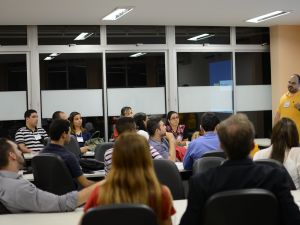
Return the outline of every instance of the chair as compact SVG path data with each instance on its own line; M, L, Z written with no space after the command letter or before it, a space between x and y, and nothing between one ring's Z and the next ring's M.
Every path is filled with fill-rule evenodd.
M160 182L161 183L167 186L170 190L172 194L174 200L184 199L185 198L183 186L183 182L182 182L180 174L176 166L173 161L160 159L158 160L153 160L154 167L156 174L157 177Z
M216 151L211 151L204 153L201 157L201 158L206 157L221 157L225 159L226 159L226 155L224 151L219 151L220 150Z
M215 194L210 197L206 203L203 217L204 225L272 225L279 225L279 220L278 215L279 213L277 200L273 193L263 189L244 189L240 190L237 190L220 192Z
M106 205L97 207L91 209L83 216L81 225L96 225L100 224L105 225L118 225L122 224L139 225L143 224L144 225L158 225L156 216L152 209L145 205L139 204L113 204L111 205Z
M1 201L0 202L0 215L9 214L11 214L11 212L5 207Z
M101 162L104 162L104 157L105 151L113 147L114 143L115 142L103 142L105 143L101 143L98 145L97 146L95 150L95 159Z
M66 193L77 189L71 175L67 167L63 161L60 157L54 154L46 153L41 153L33 158L32 163L34 179L36 186L41 189L58 195L62 195Z
M291 190L296 190L296 187L289 173L286 169L283 164L276 160L272 159L259 159L261 160L256 160L253 162L260 164L268 165L274 167L274 168L278 168L284 171L286 174L290 187Z
M221 157L203 157L205 158L200 158L195 161L193 165L193 174L196 174L200 172L204 172L210 169L221 165L225 159Z

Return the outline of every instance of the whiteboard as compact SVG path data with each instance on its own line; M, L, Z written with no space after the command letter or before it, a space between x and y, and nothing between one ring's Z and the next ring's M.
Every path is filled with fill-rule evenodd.
M120 116L120 112L122 107L126 106L130 106L134 112L143 112L147 114L165 114L166 109L165 104L165 87L154 87L152 88L113 88L107 89L108 107L108 116Z
M192 87L178 87L179 111L180 113L199 112L233 112L232 91L232 86L194 86Z
M1 105L0 110L0 120L4 121L7 120L24 120L24 114L27 109L27 98L26 91L9 91L7 92L0 92L0 101Z
M272 110L272 94L271 85L242 85L240 86L236 86L236 95L237 111L255 111L268 110Z
M41 91L41 95L42 113L42 118L51 118L53 113L56 111L64 111L68 116L71 112L76 111L80 113L84 117L103 116L102 89L89 89L87 90L45 90Z

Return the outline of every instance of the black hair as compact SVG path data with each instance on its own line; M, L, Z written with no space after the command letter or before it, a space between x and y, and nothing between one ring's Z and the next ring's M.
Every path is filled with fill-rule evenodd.
M55 111L52 116L52 120L59 119L61 119L60 116L61 113L64 113L61 111Z
M155 133L156 129L160 128L159 127L159 124L161 120L162 122L162 118L158 116L152 116L152 118L151 116L147 122L147 129L150 136L153 136Z
M215 113L207 112L205 113L201 116L201 125L204 130L204 131L208 132L209 131L214 131L216 127L220 122L219 118L217 117Z
M145 125L144 121L146 121L147 117L147 115L145 113L141 112L137 113L136 113L133 118L134 118L136 125L138 130L142 130L147 131L146 125Z
M0 138L0 169L1 169L7 166L9 161L8 160L8 155L12 148L12 146L8 143L8 139L4 138Z
M135 131L136 129L136 127L134 119L131 117L120 117L116 122L116 129L119 135L120 134L121 134L125 132L126 131Z
M33 109L31 109L27 110L24 114L24 117L25 119L30 117L32 115L30 114L37 113L37 111Z
M51 139L51 140L58 141L63 133L68 133L69 131L70 126L70 122L66 120L60 119L55 119L51 124L49 130L49 135Z
M125 113L130 110L131 110L131 107L127 106L124 106L121 110L121 116L125 116Z
M169 121L172 115L176 113L177 114L179 114L175 111L170 111L167 113L167 117L166 124L169 125L170 125Z

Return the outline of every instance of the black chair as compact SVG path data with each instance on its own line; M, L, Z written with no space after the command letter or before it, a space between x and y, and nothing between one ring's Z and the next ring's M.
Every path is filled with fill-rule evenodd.
M226 159L226 155L224 151L221 151L217 150L219 151L211 151L204 153L201 157L201 158L208 157L220 157Z
M0 202L0 215L9 214L11 214L11 212L5 207L1 201Z
M69 171L67 167L63 161L60 157L54 154L46 153L41 153L33 158L32 161L33 172L35 185L42 190L50 192L58 195L62 195L66 193L71 191L76 190L76 186Z
M203 157L205 158L200 158L195 161L193 165L193 174L196 174L200 172L205 172L210 169L221 165L225 159L221 157Z
M101 162L104 162L104 157L105 151L113 147L114 143L115 142L103 142L105 143L100 143L95 149L95 159Z
M278 168L284 171L285 171L290 187L291 190L296 190L296 187L289 173L286 169L283 164L276 160L272 159L259 159L261 160L256 160L253 162L260 164L268 165L274 167L274 168Z
M266 190L262 189L245 189L241 190L226 191L217 193L210 197L206 203L203 216L203 224L206 225L274 225L279 225L279 220L278 216L279 212L278 207L278 202L274 194Z
M139 225L158 225L156 216L152 209L145 205L139 204L113 204L111 205L105 205L90 209L87 213L83 216L81 225L96 225L100 224L105 225L118 225L122 224Z
M161 160L153 160L154 167L156 174L157 177L161 184L163 184L167 186L170 190L172 194L174 200L184 199L185 198L183 184L180 174L174 162L173 162L169 160L165 160L159 159Z

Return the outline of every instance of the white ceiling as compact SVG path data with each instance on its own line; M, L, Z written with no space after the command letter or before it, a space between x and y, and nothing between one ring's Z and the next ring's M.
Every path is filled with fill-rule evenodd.
M94 0L0 0L0 25L97 25L110 25L114 24L119 25L171 25L216 26L263 26L286 25L300 25L300 0L196 0ZM124 17L115 22L104 22L100 20L117 6L133 6L136 8ZM257 24L250 24L245 22L245 20L277 10L293 10L293 13L264 22Z

